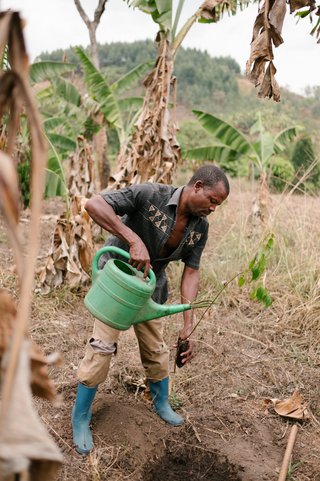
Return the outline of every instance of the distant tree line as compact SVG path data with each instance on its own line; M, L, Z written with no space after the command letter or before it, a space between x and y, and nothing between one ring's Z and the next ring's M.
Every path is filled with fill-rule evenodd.
M226 99L235 98L239 93L237 77L240 73L240 65L230 57L212 57L206 52L202 52L196 49L187 49L181 48L176 59L174 74L178 81L177 100L188 108L208 108L208 99L218 104L224 103ZM141 63L154 61L156 57L156 47L150 39L131 43L119 42L109 44L99 45L98 50L101 70L107 74L108 80L112 82ZM59 49L50 53L46 52L40 55L37 60L61 61L63 59L81 66L73 48L65 50Z
M192 114L193 109L205 111L228 121L246 135L249 135L260 111L266 128L273 136L292 125L304 126L304 132L284 155L274 157L272 167L273 178L272 183L277 190L281 190L286 182L295 183L294 176L300 177L309 166L319 155L319 142L317 133L320 127L320 99L319 92L320 86L307 88L304 97L283 89L281 103L258 99L253 91L254 87L242 76L239 64L230 57L212 57L206 52L188 48L181 48L176 58L174 74L177 79L177 103L185 107L180 114L178 139L183 150L193 149L199 146L210 145L211 140L206 131L201 127ZM106 77L109 83L115 82L138 65L148 62L154 63L156 58L156 47L151 40L129 43L119 42L97 46L101 71ZM37 60L66 61L78 65L76 70L81 77L82 69L74 48L56 50L50 53L42 53ZM318 189L320 182L320 169L317 165L302 187L308 190ZM248 167L247 163L243 157L242 160L232 164L229 169L225 166L231 175L247 175ZM109 153L113 159L119 147L114 131L108 128ZM141 81L140 86L132 88L128 95L144 95L144 88ZM86 52L89 56L89 47Z

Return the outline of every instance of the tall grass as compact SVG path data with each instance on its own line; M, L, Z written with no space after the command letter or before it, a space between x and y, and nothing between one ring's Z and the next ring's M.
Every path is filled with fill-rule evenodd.
M273 300L272 307L266 308L250 298L252 285L245 285L240 289L236 280L229 285L217 299L216 304L229 308L237 308L239 312L244 311L255 321L259 319L266 329L275 328L279 334L290 333L299 336L299 344L309 348L313 346L317 351L320 347L320 282L319 278L320 262L320 211L318 198L305 195L271 195L270 216L267 226L254 227L250 220L252 204L255 196L255 187L240 181L233 181L231 188L231 193L228 199L209 219L210 223L208 243L202 257L200 298L213 298L225 282L248 267L249 262L253 258L266 234L271 232L275 235L275 240L262 282L268 290ZM178 297L179 282L177 280L183 268L176 264L170 267L170 282L174 295Z

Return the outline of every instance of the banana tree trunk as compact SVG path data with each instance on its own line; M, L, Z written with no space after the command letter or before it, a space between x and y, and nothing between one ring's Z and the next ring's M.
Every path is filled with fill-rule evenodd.
M121 150L117 159L117 173L108 187L115 189L130 185L148 181L152 182L171 183L173 174L181 157L180 147L176 138L177 125L174 118L172 118L169 109L169 103L172 83L174 83L173 74L174 57L172 47L165 35L159 33L157 40L159 44L159 54L154 68L145 81L146 91L142 112L136 124L136 129L133 135L130 148Z
M96 182L97 186L97 192L107 187L109 182L110 174L110 164L107 156L107 152L108 144L106 126L104 122L104 118L101 112L96 115L95 119L100 127L99 131L94 135L93 139L93 143L96 160L97 169Z
M267 178L267 172L261 172L259 180L259 185L256 197L253 203L252 212L252 221L254 225L265 224L269 218L270 206L270 193Z

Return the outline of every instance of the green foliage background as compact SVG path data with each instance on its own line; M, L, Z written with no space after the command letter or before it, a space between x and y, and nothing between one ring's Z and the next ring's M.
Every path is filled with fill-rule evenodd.
M230 57L211 57L207 52L181 47L175 61L174 75L177 79L177 118L180 129L178 139L183 150L192 149L201 146L210 145L208 135L192 114L193 109L202 110L225 120L248 136L251 128L260 113L263 124L272 136L292 125L300 125L304 130L301 138L279 157L273 159L271 167L271 183L274 189L280 190L288 183L295 182L294 177L302 174L319 155L319 146L318 133L320 126L320 87L307 88L304 96L295 94L283 88L281 90L281 103L275 103L270 100L258 98L257 92L241 72L244 67ZM121 42L99 45L100 69L110 85L138 65L142 63L155 61L157 52L155 45L151 40L128 43ZM66 51L60 50L41 54L36 61L47 60L59 62L63 59L76 65L75 74L79 90L84 83L80 62L74 47ZM305 190L317 190L320 185L320 168L315 168L311 177L301 186ZM109 158L112 162L116 155L119 145L113 130L108 128ZM237 164L235 172L230 171L231 175L247 176L251 173L248 164L243 157ZM128 96L144 96L145 89L142 82L128 91ZM194 162L186 161L184 167L193 168L197 166ZM53 106L47 105L47 112ZM70 111L67 120L71 122ZM66 113L70 107L64 107Z

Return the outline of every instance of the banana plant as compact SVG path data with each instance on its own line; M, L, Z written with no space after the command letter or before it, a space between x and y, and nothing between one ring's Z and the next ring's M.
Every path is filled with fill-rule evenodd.
M302 128L298 126L292 126L285 129L274 135L267 131L262 122L261 114L259 111L257 120L250 129L250 137L245 136L242 132L225 121L211 114L196 110L192 111L202 126L212 137L213 142L210 146L191 149L184 152L184 157L188 159L193 159L199 161L204 161L209 160L219 162L223 162L229 157L230 162L244 156L256 166L259 174L263 174L267 171L273 156L283 151L294 139Z
M44 124L46 136L50 146L48 166L47 184L46 191L47 195L62 195L65 191L65 180L63 172L63 159L76 150L76 140L84 131L91 136L102 130L105 125L110 129L114 129L120 146L127 142L138 112L142 105L143 99L139 97L124 97L123 94L139 80L150 68L150 63L139 65L111 85L91 61L81 48L76 48L84 74L84 78L89 95L81 95L73 83L62 76L64 74L69 74L75 69L75 65L56 62L40 62L31 66L30 75L33 82L46 82L44 88L38 92L38 99L42 107L42 112L45 118Z
M81 62L81 65L84 72L84 80L88 89L89 98L83 101L90 115L95 111L100 111L103 115L104 122L111 128L115 129L118 139L120 147L127 142L129 134L136 119L137 115L143 104L143 99L140 97L122 97L122 94L135 85L146 73L150 67L150 62L139 65L110 85L106 78L93 64L89 58L82 49L78 47L76 52Z
M46 197L56 196L60 196L64 197L68 205L68 192L64 169L64 159L68 158L68 155L76 149L76 139L79 132L79 113L77 112L81 103L81 98L79 93L74 85L63 77L64 74L70 75L77 66L72 63L45 61L35 63L30 66L29 75L31 83L38 86L37 98L40 105L41 111L44 119L43 123L45 136L49 147L46 174L45 193Z
M186 150L182 155L187 159L193 159L199 162L209 160L223 164L228 171L228 164L232 169L232 162L244 156L255 165L260 174L264 173L267 169L273 156L283 151L288 145L297 135L300 129L300 126L291 126L274 135L267 131L262 122L261 113L258 113L258 118L250 130L250 137L245 136L242 132L227 122L213 115L201 111L193 110L193 112L203 128L212 136L212 144L209 146L203 146L196 148Z
M190 160L195 160L199 162L210 161L214 161L221 164L227 170L232 170L232 165L239 159L245 159L248 164L251 162L256 168L259 174L260 185L257 200L254 207L255 215L263 220L267 218L269 189L268 186L268 171L271 166L273 157L286 149L298 134L301 129L299 126L291 126L274 135L267 131L262 122L260 112L256 121L250 130L250 137L245 136L242 132L225 121L213 115L201 111L193 110L194 114L202 126L212 137L212 144L209 146L203 146L183 152L183 157Z
M249 0L243 0L239 3L234 0L206 0L198 7L193 15L179 29L179 24L185 0L180 0L174 13L173 0L125 0L130 7L136 8L150 15L159 28L159 32L156 39L158 46L158 54L153 68L145 81L146 90L142 112L138 119L128 149L121 152L118 157L118 170L115 183L110 187L117 188L125 185L148 181L170 183L177 165L181 159L180 147L176 137L177 127L175 119L171 114L170 101L172 95L173 115L175 111L175 98L176 82L173 74L175 57L184 39L195 22L217 22L225 12L235 13L237 9L249 5Z

